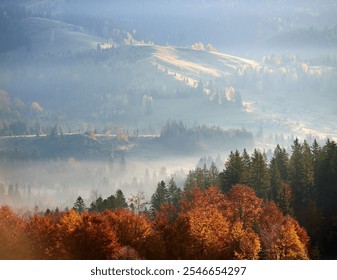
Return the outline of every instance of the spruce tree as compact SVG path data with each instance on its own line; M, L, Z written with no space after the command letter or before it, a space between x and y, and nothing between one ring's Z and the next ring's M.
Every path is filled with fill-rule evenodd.
M118 189L115 194L115 208L122 209L127 208L128 206L127 201L126 203L126 199L123 193L120 189Z
M173 178L171 178L168 183L167 192L168 203L174 205L178 210L180 206L181 193L181 189L177 187L176 183Z
M151 206L150 211L152 216L155 216L155 212L160 210L161 205L162 205L168 202L168 193L165 182L163 181L162 181L158 183L155 193L152 195L151 200Z
M244 172L244 164L239 152L236 150L235 152L231 152L225 164L225 169L220 174L220 187L222 192L225 193L229 191L233 185L240 183L242 183L242 180Z
M269 199L271 195L270 184L269 174L267 162L266 154L259 151L255 149L251 160L251 178L250 180L251 186L254 190L255 189L257 195L262 198L265 199Z
M80 195L76 200L74 204L73 209L77 212L81 214L82 213L86 210L86 205L82 197Z

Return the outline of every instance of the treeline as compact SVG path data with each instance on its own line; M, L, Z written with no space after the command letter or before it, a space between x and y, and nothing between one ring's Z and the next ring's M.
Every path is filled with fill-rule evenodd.
M337 169L337 144L328 139L323 147L315 141L310 145L306 142L300 143L296 138L289 154L284 148L277 146L272 157L269 161L263 152L256 150L250 155L246 150L232 152L226 161L224 170L220 172L214 163L207 169L206 165L190 171L181 190L172 178L168 183L160 181L149 203L141 193L134 196L127 202L121 190L106 198L98 197L87 207L81 197L77 199L72 210L40 212L25 218L17 216L7 207L0 208L0 244L5 244L0 254L0 258L65 259L311 259L332 259L336 258Z
M229 150L235 147L253 147L253 134L243 129L233 129L225 130L216 126L209 126L205 125L199 126L195 126L188 129L182 121L168 121L161 131L160 141L168 147L175 150L187 152L194 152L201 149L225 150Z
M311 244L315 258L337 258L337 226L336 222L337 214L337 144L333 141L327 140L324 146L320 146L316 140L310 146L305 140L302 145L297 138L291 147L291 154L287 153L285 149L277 146L269 163L265 154L256 149L250 157L245 150L241 153L237 151L231 153L225 165L225 169L219 175L219 187L223 193L229 192L232 185L239 183L251 186L255 191L258 197L262 198L266 201L274 201L283 214L296 218L307 231L311 239Z
M163 202L158 210L154 209L154 215L150 216L145 212L135 213L127 209L104 210L104 212L88 211L79 212L74 209L63 212L55 211L42 215L36 214L24 219L17 216L6 206L0 208L0 243L2 247L0 254L0 259L309 259L309 239L305 231L296 220L288 216L284 216L274 203L264 201L256 196L252 188L241 185L236 185L226 194L222 194L218 187L210 187L204 190L199 188L181 193L178 208L174 206L174 200ZM163 183L157 186L163 189Z

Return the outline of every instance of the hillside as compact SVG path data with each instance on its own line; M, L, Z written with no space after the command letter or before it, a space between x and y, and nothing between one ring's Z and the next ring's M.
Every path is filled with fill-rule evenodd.
M29 53L32 54L55 53L74 52L85 51L96 48L101 39L91 35L82 27L65 23L57 20L35 17L30 17L23 19L21 23L23 27L25 35L29 38Z
M122 127L127 130L139 129L144 133L158 133L168 120L181 120L189 126L199 124L218 125L226 129L244 127L256 133L264 130L265 135L282 134L286 137L294 134L303 138L310 134L323 138L329 136L336 137L336 111L334 90L336 86L336 57L328 55L310 61L301 59L299 55L265 55L260 61L231 55L220 51L211 45L197 42L189 46L160 45L137 39L137 31L128 32L112 26L111 21L102 22L91 18L87 23L83 18L70 19L62 8L47 16L41 14L43 4L39 6L26 6L26 13L13 14L13 20L20 28L23 43L0 55L0 81L1 97L4 105L0 107L1 124L0 131L2 135L19 134L43 134L56 124L68 132L85 132L89 126L105 131ZM276 33L271 41L279 45L295 37L294 44L302 38L309 38L311 33L319 37L321 33L316 31L301 32L294 30ZM319 109L323 105L327 113L325 117L319 116ZM326 29L327 34L331 35L335 29Z

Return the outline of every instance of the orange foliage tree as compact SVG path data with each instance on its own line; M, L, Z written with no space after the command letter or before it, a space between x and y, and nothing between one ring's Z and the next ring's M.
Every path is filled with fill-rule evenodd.
M121 245L131 248L133 252L138 252L139 258L150 259L161 259L165 255L163 251L164 245L159 233L155 231L152 227L150 222L144 217L140 215L134 213L129 210L123 209L118 209L113 212L108 210L103 214L106 215L110 225L115 231L117 235L118 240Z
M62 259L66 258L64 246L63 248L60 237L60 231L57 223L60 217L59 215L53 214L49 214L51 215L43 216L35 215L27 219L25 225L25 230L30 241L31 249L34 259Z
M262 213L260 216L258 228L261 239L263 249L263 253L262 257L265 259L309 259L309 255L308 251L309 245L309 238L305 230L299 224L296 220L288 216L284 216L274 203L266 203L263 208Z
M243 228L243 222L239 221L235 221L232 225L230 234L229 243L229 250L231 254L229 256L230 259L247 260L254 260L259 259L259 255L261 248L261 242L258 234L254 232L251 228Z
M28 240L24 232L24 220L16 216L10 208L6 206L2 206L4 207L0 207L0 259L31 259L32 257L29 245Z
M206 207L197 207L181 215L180 219L183 220L186 225L186 240L184 246L186 254L185 257L192 259L220 259L227 255L227 240L229 236L229 222L217 208L213 206Z
M137 214L127 209L107 210L103 213L87 212L79 213L73 210L59 214L51 214L44 216L35 215L26 219L19 218L7 207L0 207L0 258L9 259L13 258L18 259L30 258L41 259L223 259L309 259L309 239L306 232L295 219L284 215L274 202L266 202L256 196L254 190L244 185L237 184L227 193L223 195L217 187L209 187L205 189L196 188L191 191L183 193L179 207L165 203L156 211L153 220L142 214Z
M224 258L228 254L227 249L227 240L229 236L229 222L224 213L226 204L226 199L217 187L210 187L204 190L196 188L191 192L185 193L181 202L181 211L177 220L177 234L181 242L181 258L194 259L215 259Z
M177 232L178 232L177 228L177 224L178 210L174 205L170 204L162 204L159 211L156 210L154 219L152 221L152 228L160 235L160 239L163 241L164 249L163 254L165 259L176 259L180 258L180 254L181 246L182 241L179 240Z
M230 202L229 206L233 214L233 222L240 220L243 224L243 228L252 228L256 223L261 212L262 199L258 198L255 193L253 189L244 185L237 184L228 192L227 196Z
M118 241L115 231L111 227L108 219L106 215L95 213L90 213L86 212L81 215L72 210L61 218L62 240L65 248L67 248L67 254L70 259L99 259L97 260L116 259L119 257L121 246Z

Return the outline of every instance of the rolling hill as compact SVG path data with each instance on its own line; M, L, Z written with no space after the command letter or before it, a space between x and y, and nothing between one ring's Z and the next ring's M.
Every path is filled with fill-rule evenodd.
M191 126L197 124L218 125L225 128L239 128L243 126L256 132L263 128L269 134L281 134L290 135L295 133L304 137L308 134L336 137L335 97L333 91L336 87L336 68L322 65L312 65L302 62L297 56L280 57L276 55L265 56L262 61L258 61L222 53L209 45L205 46L201 42L185 47L157 45L135 40L132 34L119 30L118 41L108 40L92 34L83 27L53 19L37 17L28 17L21 20L25 35L29 40L29 46L16 49L0 55L0 76L1 88L10 98L12 113L2 113L4 119L15 116L19 119L51 127L56 124L67 130L86 130L89 124L98 129L110 129L116 127L121 127L159 133L168 119L181 120ZM317 114L319 106L325 106L328 116L321 118ZM36 111L32 105L37 103L43 110Z

